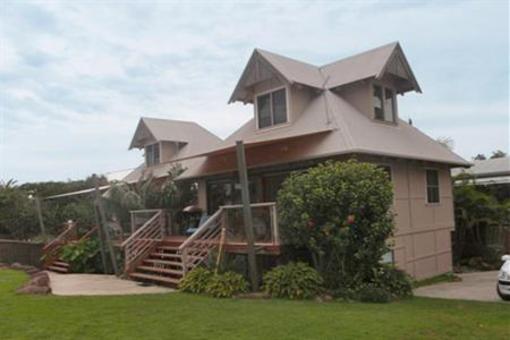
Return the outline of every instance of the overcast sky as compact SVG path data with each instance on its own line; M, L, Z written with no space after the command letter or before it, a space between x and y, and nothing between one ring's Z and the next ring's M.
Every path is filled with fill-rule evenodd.
M415 126L433 137L447 136L454 139L456 152L468 159L479 152L489 154L496 149L509 150L509 9L507 0L453 1L361 1L313 2L279 1L277 5L269 3L189 2L185 6L174 2L105 2L101 1L29 2L3 0L0 6L0 180L14 178L20 182L46 180L80 179L95 172L101 173L134 167L142 161L142 151L127 149L139 117L146 116L196 121L221 137L225 138L252 115L252 107L239 104L227 105L227 101L253 49L258 47L318 65L326 63L397 40L402 46L424 93L409 93L399 99L400 117L412 117Z

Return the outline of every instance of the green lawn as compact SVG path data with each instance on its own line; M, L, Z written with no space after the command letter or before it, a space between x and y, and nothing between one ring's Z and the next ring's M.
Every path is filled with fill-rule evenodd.
M214 339L302 339L379 338L403 339L418 338L508 339L510 335L510 305L501 303L484 303L416 298L401 302L388 304L334 303L298 302L278 300L220 300L204 297L181 294L99 297L24 296L14 294L14 289L22 284L26 278L24 273L0 269L0 338L5 339Z

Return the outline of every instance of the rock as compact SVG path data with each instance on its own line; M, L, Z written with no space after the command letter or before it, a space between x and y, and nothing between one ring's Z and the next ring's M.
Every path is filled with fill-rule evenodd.
M26 270L26 273L32 276L37 275L35 274L41 273L41 270L37 268L33 267L35 268L33 268Z
M0 263L0 269L4 269L9 268L9 265L5 263Z
M23 265L17 262L13 262L15 263L12 263L10 267L11 269L20 270L22 269Z
M41 287L42 286L28 285L17 290L17 293L24 294L47 294L51 293L51 288L47 286Z
M44 275L38 275L33 277L30 281L29 285L32 285L42 287L48 287L50 282L50 281L49 277L47 273L42 274Z

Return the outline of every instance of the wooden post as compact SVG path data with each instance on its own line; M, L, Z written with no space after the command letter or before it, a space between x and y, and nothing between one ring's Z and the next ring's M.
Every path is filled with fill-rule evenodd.
M34 195L35 204L39 222L40 227L43 239L46 243L47 239L47 235L44 224L41 207L39 197L35 196Z
M108 229L107 221L106 220L106 216L102 202L102 197L100 192L97 177L95 174L93 176L94 180L96 200L96 204L98 209L100 222L100 227L104 233L106 244L107 245L113 270L116 276L119 274L117 264L113 247Z
M254 237L252 213L250 205L249 188L245 152L243 141L236 141L236 145L237 159L242 198L243 214L247 245L247 253L250 278L253 291L258 291L258 280L256 258L254 243Z
M108 270L106 258L106 253L105 246L104 237L101 225L101 221L99 217L99 214L97 206L96 201L97 200L93 199L93 205L95 218L97 227L98 227L98 234L100 246L100 251L103 268L103 273L106 274L108 273Z

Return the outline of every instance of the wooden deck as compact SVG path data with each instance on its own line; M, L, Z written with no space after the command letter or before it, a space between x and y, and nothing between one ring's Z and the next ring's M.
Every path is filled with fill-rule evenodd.
M258 254L267 255L281 255L281 248L279 244L267 243L255 243L255 247ZM225 252L232 253L243 254L247 253L247 243L243 242L227 242L224 247ZM169 244L167 245L177 246L183 243L187 238L187 236L176 235L165 237L162 243Z

